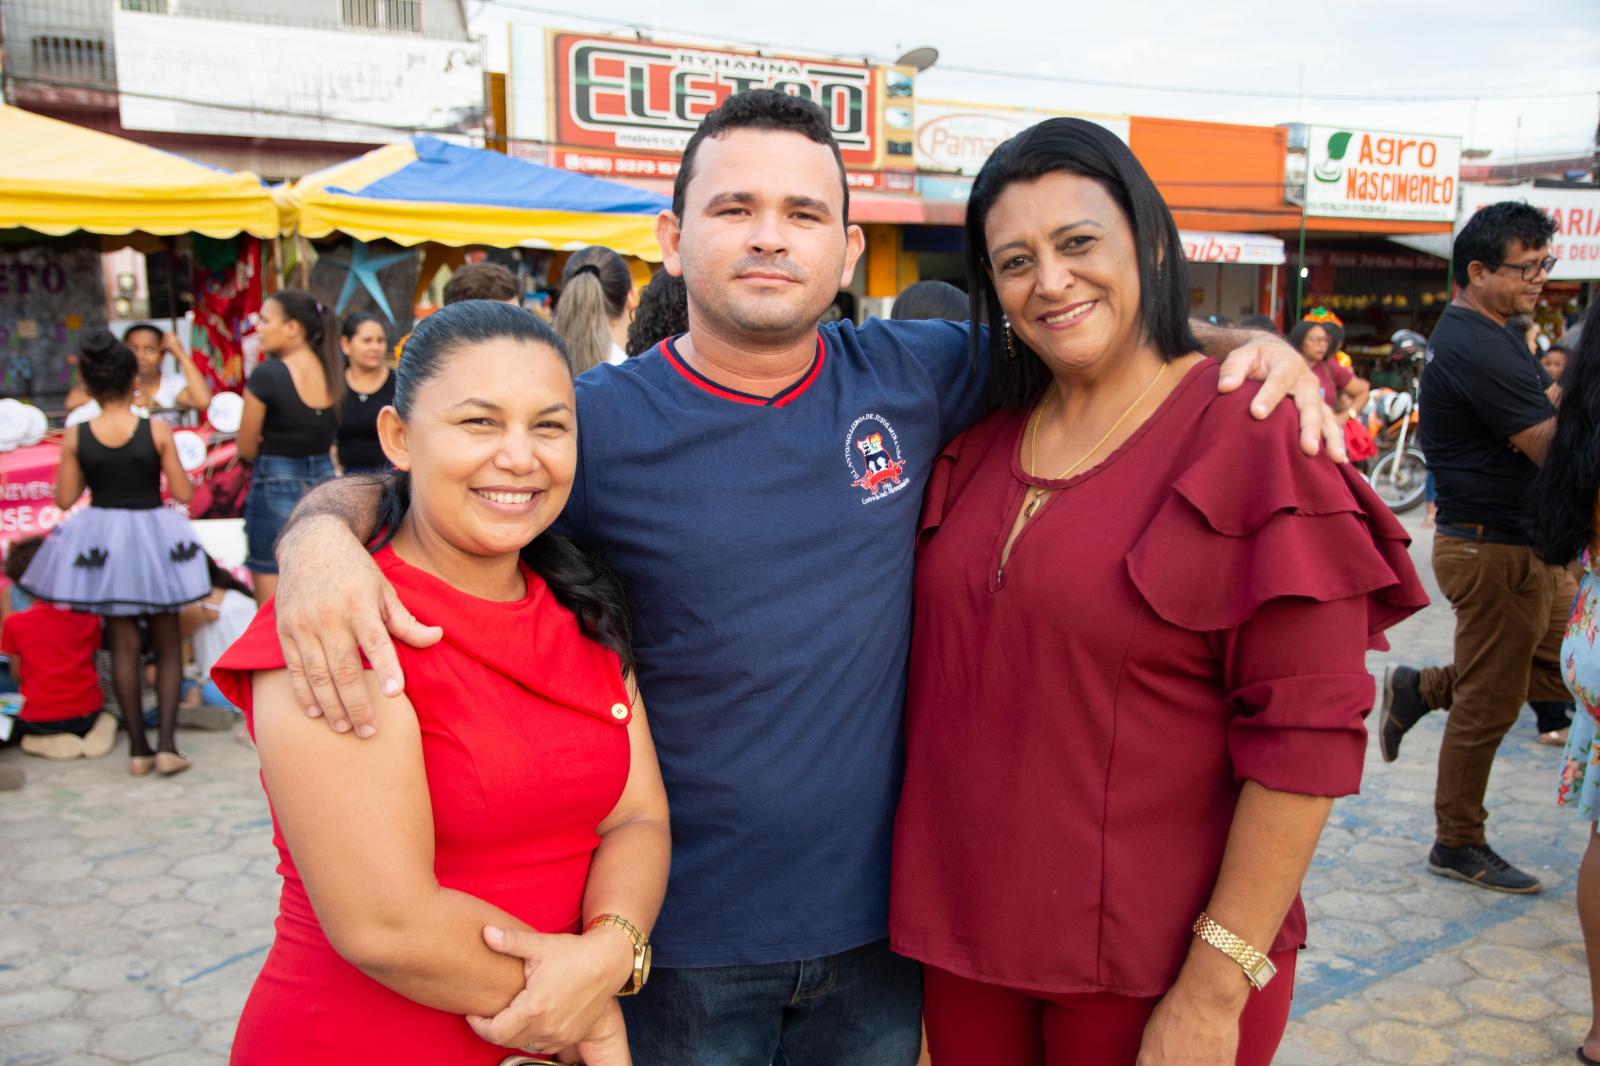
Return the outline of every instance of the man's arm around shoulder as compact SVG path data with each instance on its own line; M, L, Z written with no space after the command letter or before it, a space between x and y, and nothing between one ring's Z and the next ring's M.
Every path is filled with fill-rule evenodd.
M276 551L281 573L275 600L277 629L295 696L310 717L325 716L333 730L369 738L376 730L376 718L363 678L362 653L372 665L386 694L401 693L405 681L389 634L419 648L434 644L443 634L437 627L423 626L405 609L363 545L375 530L383 483L369 478L342 478L316 487L300 501L280 537Z

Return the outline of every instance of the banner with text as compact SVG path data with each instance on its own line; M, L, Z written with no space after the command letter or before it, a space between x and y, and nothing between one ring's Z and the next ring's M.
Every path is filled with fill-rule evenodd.
M1461 211L1456 233L1476 211L1489 204L1509 200L1527 202L1549 216L1556 224L1557 232L1551 243L1549 253L1559 260L1549 276L1553 280L1580 281L1600 280L1600 188L1541 188L1530 183L1511 186L1469 184L1463 186Z
M753 88L772 88L811 100L825 109L847 168L853 171L913 170L913 72L908 68L563 31L518 32L513 28L507 85L510 135L514 153L526 157L542 154L555 167L607 176L672 179L682 151L705 115L734 93Z
M998 145L1023 130L1046 119L1066 115L1062 112L997 107L983 104L947 101L917 100L915 107L914 161L919 171L936 171L975 175ZM1126 143L1129 138L1129 120L1126 116L1078 115L1108 129Z
M1347 129L1314 125L1309 128L1306 210L1310 216L1420 221L1454 222L1457 212L1461 143L1460 138Z

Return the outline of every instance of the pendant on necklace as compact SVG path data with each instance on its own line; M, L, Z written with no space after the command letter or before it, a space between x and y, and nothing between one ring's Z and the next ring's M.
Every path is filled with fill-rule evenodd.
M1023 510L1024 519L1030 519L1034 517L1040 506L1044 495L1040 490L1035 489L1030 491L1030 497Z

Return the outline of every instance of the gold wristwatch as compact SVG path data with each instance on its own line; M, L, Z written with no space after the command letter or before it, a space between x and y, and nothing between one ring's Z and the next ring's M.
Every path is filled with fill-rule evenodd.
M1209 945L1231 958L1239 965L1252 988L1259 991L1276 975L1276 968L1267 956L1202 912L1193 925L1193 932Z
M587 933L600 925L613 924L632 940L634 948L634 967L629 979L617 993L618 997L635 995L643 988L649 977L651 965L651 947L644 935L631 922L619 915L607 913L599 915L589 921L582 932Z

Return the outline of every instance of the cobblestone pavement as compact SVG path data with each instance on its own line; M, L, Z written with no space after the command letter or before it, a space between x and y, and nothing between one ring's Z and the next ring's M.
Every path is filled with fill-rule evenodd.
M197 768L175 779L130 779L117 755L96 763L53 764L6 750L0 760L28 769L26 789L0 798L0 1066L147 1064L151 1066L200 1066L225 1062L235 1019L270 942L277 888L266 807L256 779L253 754L223 734L186 733ZM1556 750L1536 745L1530 711L1502 747L1490 792L1491 840L1507 857L1539 874L1547 889L1538 897L1506 897L1429 876L1423 865L1432 834L1431 789L1443 715L1430 716L1408 737L1399 763L1385 767L1371 745L1364 793L1338 803L1306 886L1312 945L1301 957L1295 1015L1278 1061L1293 1066L1370 1063L1567 1063L1588 1023L1588 990L1573 900L1575 872L1587 828L1552 805ZM1448 606L1434 606L1393 633L1394 653L1370 658L1375 675L1386 661L1435 662L1449 659L1451 622ZM1430 538L1413 514L1414 554L1426 576Z

